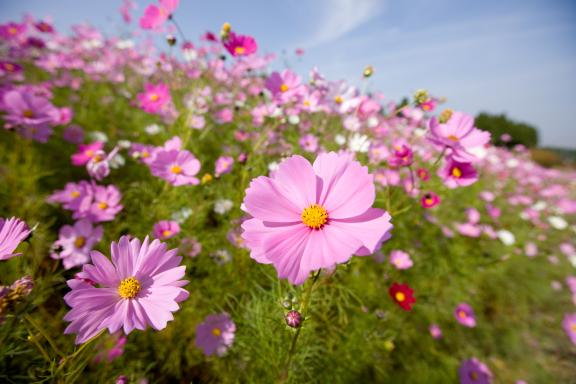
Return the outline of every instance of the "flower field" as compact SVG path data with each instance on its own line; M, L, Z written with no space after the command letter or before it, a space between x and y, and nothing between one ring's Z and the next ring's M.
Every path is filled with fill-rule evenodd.
M328 79L315 67L306 75L287 68L273 70L275 55L260 53L257 36L250 36L227 23L193 41L185 38L185 21L178 18L178 0L160 0L134 16L128 0L121 10L126 23L136 16L134 29L163 39L159 51L147 39L109 36L89 25L79 23L68 34L57 30L52 23L30 16L0 26L0 381L7 383L53 382L64 383L572 383L576 375L576 171L538 166L524 146L498 147L489 133L475 127L473 115L445 107L443 99L420 89L401 102L361 90L377 72L368 65L355 85Z

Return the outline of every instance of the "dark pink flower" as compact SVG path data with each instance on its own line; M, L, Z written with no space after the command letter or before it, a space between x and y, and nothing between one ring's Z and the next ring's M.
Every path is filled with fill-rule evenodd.
M145 91L137 95L138 100L140 108L146 112L151 113L157 113L161 112L167 104L171 102L171 98L169 88L165 84L161 83L155 85L149 83L145 85Z
M451 189L470 185L474 183L478 180L478 173L471 163L462 163L449 156L446 160L445 164L438 172L438 174L442 179L445 185Z
M223 42L224 46L231 55L235 57L247 56L252 54L257 51L257 44L254 38L250 36L242 35L237 35L233 30Z
M78 146L78 150L75 154L71 155L71 161L73 165L78 166L83 166L96 156L97 153L101 152L104 146L103 142L98 141L88 144L81 144Z

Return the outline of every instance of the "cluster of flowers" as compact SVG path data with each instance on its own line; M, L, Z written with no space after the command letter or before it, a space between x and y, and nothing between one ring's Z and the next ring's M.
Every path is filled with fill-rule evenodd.
M136 96L124 85L127 72L158 79L176 72L192 79L212 79L183 97L187 125L193 129L239 122L234 128L235 144L256 142L255 148L276 159L298 149L317 156L313 163L296 154L269 164L270 174L252 179L241 208L246 214L228 234L232 244L248 249L255 262L272 265L280 278L302 285L313 271L330 271L355 256L376 255L393 230L391 214L374 206L377 191L396 187L425 209L428 222L441 228L444 236L489 237L512 247L517 239L500 218L521 211L520 217L542 231L524 247L525 255L535 257L548 229L564 230L568 225L562 215L576 213L576 201L571 197L568 185L574 174L541 168L529 160L526 148L516 147L512 152L490 146L490 134L475 127L472 115L447 109L433 116L441 101L419 90L410 106L383 101L381 94L364 95L348 83L327 81L317 69L311 70L309 83L289 69L256 76L251 74L264 69L274 56L257 56L257 41L224 25L219 35L205 33L202 47L182 41L183 63L163 54L155 56L151 46L136 46L134 41L103 37L96 29L85 25L73 27L73 36L59 36L50 24L27 19L21 23L0 25L0 33L15 60L0 62L0 108L4 113L5 128L39 142L49 141L56 125L68 125L63 131L64 140L79 146L71 158L73 166L85 166L92 181L71 182L47 199L71 211L75 224L63 226L50 256L62 260L65 269L81 266L83 270L67 283L71 290L64 298L71 309L65 318L70 324L65 332L77 334L76 343L84 343L105 329L115 335L150 326L157 330L165 328L187 295L181 258L160 241L175 237L181 230L178 220L160 220L153 229L154 241L124 236L110 245L111 260L93 249L103 236L102 222L113 221L122 209L120 189L113 185L97 185L119 161L121 148L150 169L151 174L174 186L195 185L209 181L212 176L197 177L202 165L178 135L159 146L127 142L106 153L104 139L85 144L83 128L70 125L73 110L52 105L52 87L81 88L83 80L74 73L80 69L90 81L123 84L118 92L140 110L170 125L180 115L168 84L155 79L145 83ZM430 182L436 177L449 190L474 184L482 173L495 180L493 190L478 193L484 208L467 207L461 214L466 219L445 221L435 215L446 191ZM234 340L235 324L227 313L209 315L197 328L196 343L207 355L222 355ZM15 256L13 252L30 231L21 220L0 220L0 261ZM145 30L163 31L178 5L178 0L162 0L146 8L139 24ZM409 284L393 282L388 291L392 301L404 310L411 311L417 300ZM463 362L460 372L464 382L490 382L490 370L475 358ZM233 170L234 162L245 163L247 155L241 150L227 148L214 164L216 178ZM18 59L27 60L55 77L49 82L38 85L14 85L27 79ZM312 133L313 116L320 113L341 123L344 134ZM475 328L477 319L470 304L459 303L453 315L462 326ZM393 250L388 261L400 271L418 265L405 250ZM562 325L576 345L576 314L567 314ZM202 249L195 239L185 238L180 247L192 256ZM286 314L287 325L299 328L303 315L293 309ZM231 209L231 201L224 199L215 204L216 213L223 214ZM290 144L282 134L294 128L298 135L297 145ZM566 245L561 250L576 266L576 253ZM440 325L430 324L430 333L435 339L442 336ZM124 2L122 16L130 22L131 1ZM127 340L116 335L116 356ZM274 131L247 128L265 126L274 120ZM572 293L576 298L576 283L567 280ZM231 256L221 251L214 258L225 260ZM355 158L366 158L373 172ZM221 56L226 52L236 60L226 62ZM37 52L50 43L50 50ZM50 34L46 43L40 36Z

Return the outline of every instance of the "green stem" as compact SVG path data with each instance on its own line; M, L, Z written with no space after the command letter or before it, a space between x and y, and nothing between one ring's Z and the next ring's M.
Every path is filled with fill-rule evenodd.
M45 330L35 322L29 314L24 315L24 316L27 321L46 339L52 348L59 356L64 357L65 357L65 354L61 352L59 348L57 347L55 343Z
M296 348L297 343L303 324L301 324L297 329L292 339L290 350L289 349L288 357L281 374L280 381L281 383L286 381L288 377L289 372L292 361ZM305 322L307 315L313 288L318 279L320 275L321 270L317 270L314 276L311 283L307 288L307 290L305 291L300 310L302 318Z

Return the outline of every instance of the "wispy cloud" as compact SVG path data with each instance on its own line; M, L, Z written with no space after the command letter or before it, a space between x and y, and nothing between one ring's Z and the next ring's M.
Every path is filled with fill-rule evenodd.
M303 46L307 48L313 47L333 41L345 35L379 15L385 8L386 4L386 0L322 0L322 13L318 18L315 30L312 36Z

